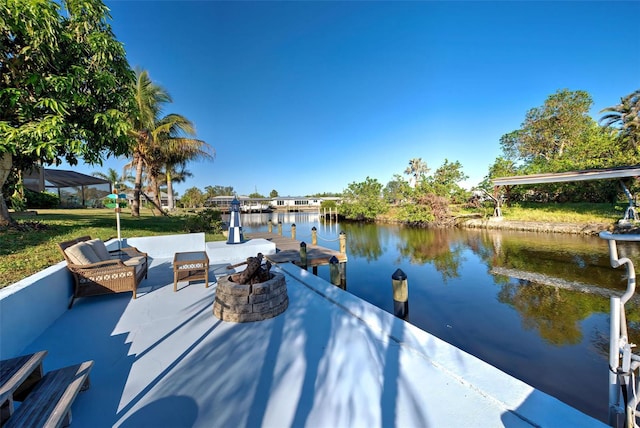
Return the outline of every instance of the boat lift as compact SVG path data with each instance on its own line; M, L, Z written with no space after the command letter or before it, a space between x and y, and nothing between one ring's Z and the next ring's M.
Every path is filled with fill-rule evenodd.
M627 289L621 297L611 297L610 304L610 335L609 358L609 425L618 428L640 428L640 353L633 353L633 348L637 345L629 343L627 329L625 305L631 298L635 292L636 280L634 265L630 259L625 257L619 259L616 241L627 241L640 242L640 234L613 234L609 232L601 232L599 236L608 241L611 265L614 269L626 264L627 274Z
M638 219L637 214L635 209L635 205L633 196L622 180L620 180L620 183L623 189L623 190L629 201L629 205L626 210L624 216L623 221L627 222L636 220Z

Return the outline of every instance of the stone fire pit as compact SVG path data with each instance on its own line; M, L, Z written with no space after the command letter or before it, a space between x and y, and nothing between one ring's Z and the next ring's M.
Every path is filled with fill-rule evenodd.
M237 274L220 278L217 285L215 301L213 307L213 315L224 321L235 322L250 322L263 320L277 316L286 310L288 306L288 297L285 278L282 273L268 271L271 265L267 264L267 269L255 274ZM257 277L264 278L268 276L268 280L261 282L255 282ZM252 266L250 261L247 270ZM258 257L261 261L261 253Z

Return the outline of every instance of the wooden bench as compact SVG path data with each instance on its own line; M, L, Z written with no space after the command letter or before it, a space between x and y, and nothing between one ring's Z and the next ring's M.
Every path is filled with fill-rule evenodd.
M5 428L16 427L24 428L29 427L37 428L44 427L56 427L67 426L71 424L71 406L79 392L85 390L89 387L89 373L93 365L93 361L87 361L82 363L48 372L34 387L14 413L9 418L4 426Z
M14 401L22 402L43 376L42 362L48 351L40 351L35 353L0 361L0 427L14 413Z

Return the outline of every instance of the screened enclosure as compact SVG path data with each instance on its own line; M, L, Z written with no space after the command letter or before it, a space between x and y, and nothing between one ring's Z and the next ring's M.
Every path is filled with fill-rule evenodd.
M25 173L23 177L23 183L26 188L36 192L40 192L45 191L57 195L60 199L60 206L65 208L98 207L103 207L103 202L106 197L111 191L111 183L107 180L87 175L72 171L38 168L29 173Z

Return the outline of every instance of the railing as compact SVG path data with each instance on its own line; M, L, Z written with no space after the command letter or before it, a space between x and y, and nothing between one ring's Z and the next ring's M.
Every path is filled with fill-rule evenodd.
M640 403L640 355L631 351L637 345L629 343L626 320L625 305L634 294L636 286L636 279L634 266L631 260L625 257L619 259L616 241L631 241L640 242L640 235L634 234L614 234L607 232L601 232L600 237L608 241L611 265L615 268L626 265L628 282L626 292L621 297L611 297L610 303L611 307L610 334L609 363L609 424L614 427L639 428L640 413L638 407Z

